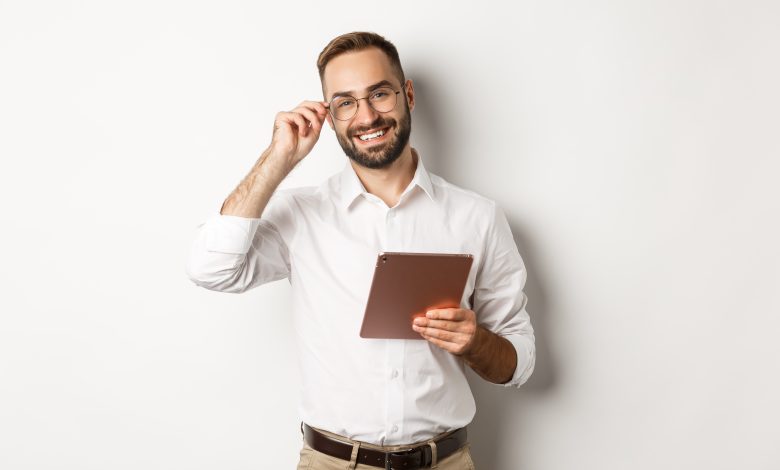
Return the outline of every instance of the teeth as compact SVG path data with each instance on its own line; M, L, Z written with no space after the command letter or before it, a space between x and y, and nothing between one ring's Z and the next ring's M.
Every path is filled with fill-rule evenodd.
M364 141L370 140L383 135L385 131L381 130L380 130L370 134L366 134L359 136L360 139Z

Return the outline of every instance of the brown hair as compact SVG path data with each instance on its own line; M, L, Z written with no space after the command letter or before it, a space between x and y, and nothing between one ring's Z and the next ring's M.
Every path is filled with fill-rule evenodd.
M351 32L339 36L330 41L319 55L317 62L320 79L322 81L325 68L329 61L341 54L348 52L363 50L372 47L376 47L382 51L387 55L396 74L402 85L405 83L405 78L396 47L389 41L383 37L373 32Z

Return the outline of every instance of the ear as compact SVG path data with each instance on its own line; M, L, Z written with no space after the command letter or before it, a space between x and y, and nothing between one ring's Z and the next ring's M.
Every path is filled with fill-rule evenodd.
M331 115L329 112L326 115L326 119L329 125L332 130L335 130Z
M406 82L405 92L410 112L412 111L415 105L414 93L413 82L410 78Z

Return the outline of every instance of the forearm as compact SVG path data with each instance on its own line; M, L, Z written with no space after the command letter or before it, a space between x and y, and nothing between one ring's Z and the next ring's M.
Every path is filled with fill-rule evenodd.
M260 157L249 173L225 200L220 211L221 215L231 215L249 218L259 218L264 210L274 191L291 170L285 160L274 155L271 146Z
M478 325L473 345L468 352L463 355L464 360L471 368L485 380L498 384L503 384L512 379L517 365L517 353L510 341Z

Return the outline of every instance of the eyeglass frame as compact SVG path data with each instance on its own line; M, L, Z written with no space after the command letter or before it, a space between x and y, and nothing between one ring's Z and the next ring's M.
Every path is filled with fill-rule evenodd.
M359 109L359 100L367 100L368 106L377 113L387 113L393 111L397 105L397 100L398 94L405 90L406 86L406 82L401 86L401 90L397 91L386 85L378 87L375 89L370 91L368 96L361 98L357 98L351 95L340 95L332 98L328 103L328 110L332 118L342 122L352 119L357 113ZM384 87L388 88L394 92L396 96L394 107L387 111L380 111L374 108L369 99L369 98L373 92ZM357 106L353 115L346 119L339 119L335 117L332 104L334 100L342 97L348 97L354 99Z

